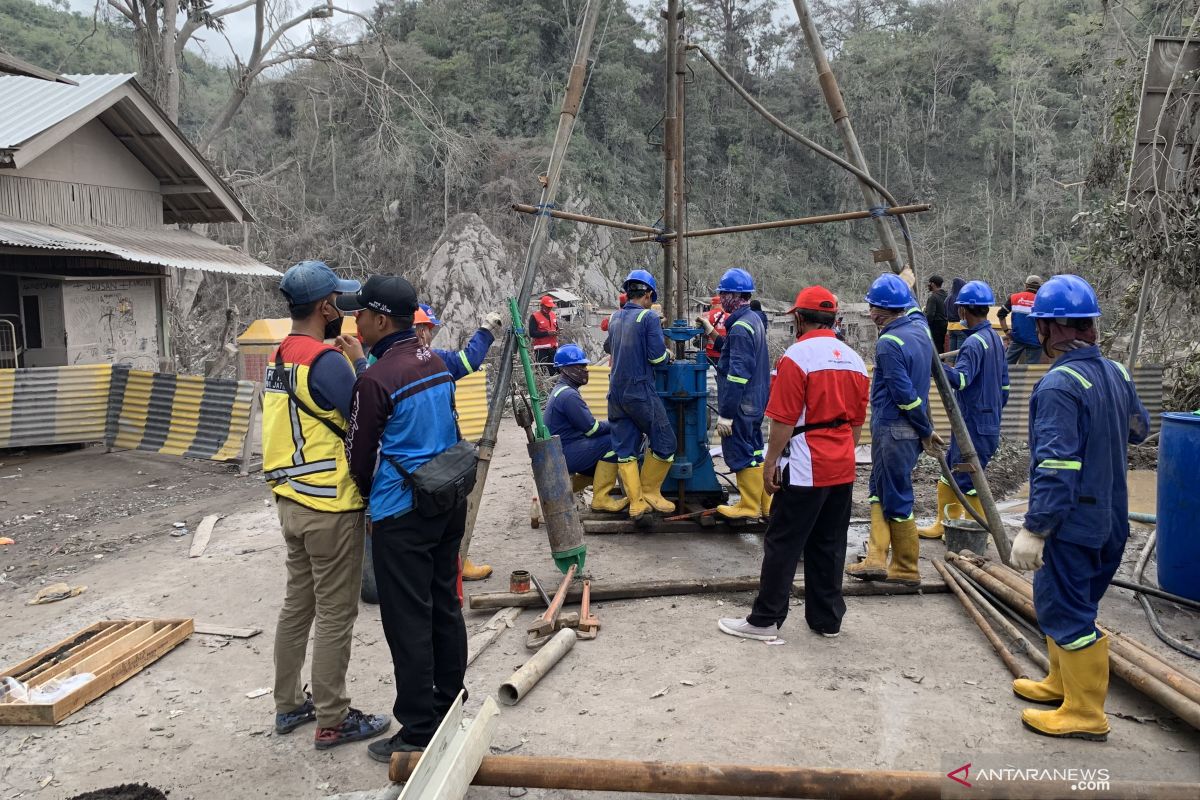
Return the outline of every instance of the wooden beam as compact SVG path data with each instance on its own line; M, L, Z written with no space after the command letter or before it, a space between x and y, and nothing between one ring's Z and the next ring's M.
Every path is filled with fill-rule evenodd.
M205 516L198 525L189 550L189 558L197 558L203 554L208 544L215 525L221 517L215 514Z
M192 183L170 184L162 183L159 190L161 194L166 195L193 194L213 194L211 188L202 183Z

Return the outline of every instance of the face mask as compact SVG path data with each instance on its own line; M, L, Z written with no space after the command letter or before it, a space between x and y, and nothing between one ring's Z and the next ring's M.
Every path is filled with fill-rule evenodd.
M585 365L576 364L563 367L560 370L567 379L576 385L581 386L588 383L590 376Z
M722 310L727 314L733 314L744 305L748 302L739 295L735 293L720 293Z
M343 319L339 311L336 318L326 322L323 334L326 340L335 338L341 334Z

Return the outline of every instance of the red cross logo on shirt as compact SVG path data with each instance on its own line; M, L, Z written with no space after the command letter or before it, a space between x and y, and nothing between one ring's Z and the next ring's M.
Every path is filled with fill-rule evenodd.
M841 351L837 349L833 349L832 353L834 357L840 359L842 355Z

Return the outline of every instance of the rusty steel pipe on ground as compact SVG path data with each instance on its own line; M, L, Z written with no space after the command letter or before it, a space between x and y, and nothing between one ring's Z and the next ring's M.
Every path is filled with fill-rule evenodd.
M806 798L817 800L852 797L861 800L941 800L949 782L942 772L928 772L668 762L505 755L483 757L471 785L549 789L747 797ZM1195 784L1142 781L1112 781L1108 790L1085 795L1090 798L1122 798L1126 800L1195 800ZM1071 796L1066 784L1010 780L992 783L976 781L969 794L980 799L1018 797L1036 800ZM389 780L404 782L415 768L421 753L395 753L389 765Z
M759 587L759 576L730 578L660 581L617 582L592 585L589 598L594 601L606 601L687 595L757 591ZM948 592L946 584L940 581L927 581L916 587L910 587L878 582L864 582L848 583L843 586L843 596L889 596ZM484 592L470 594L466 600L471 610L516 607L527 607L539 605L541 600L531 593ZM576 584L567 591L566 603L580 602L582 588ZM803 580L793 582L793 595L803 597Z
M842 212L813 216L714 228L690 230L683 233L682 238L700 237L772 229L865 219L873 217L871 210L862 211ZM927 211L932 207L928 204L914 204L902 206L889 207L883 212L890 216L899 216ZM653 235L629 238L631 243L642 243L656 241L660 239L672 240L679 238L679 234L668 232L657 232Z
M1130 645L1122 635L1113 633L1097 623L1097 629L1110 639L1110 667L1112 672L1144 695L1175 714L1194 728L1200 731L1200 704L1192 696L1195 680L1177 670L1141 648ZM1032 586L1014 571L1001 565L989 564L991 570L984 569L967 558L948 553L947 560L983 585L1028 619L1036 623L1036 613L1031 601ZM1011 585L1008 581L1025 583L1023 587Z
M650 226L620 221L553 209L541 209L534 205L515 203L510 207L515 211L528 214L547 215L554 218L591 224L657 235L663 233L658 229Z
M979 628L1014 678L1028 677L1009 649L1002 641L994 629L972 602L958 582L956 576L938 560L934 558L932 562L934 567L943 578L950 589L960 602L970 618Z
M968 578L954 567L948 564L944 567L956 580L959 586L991 620L1005 632L1013 644L1012 649L1023 654L1044 671L1049 670L1049 660L1012 622L971 584Z

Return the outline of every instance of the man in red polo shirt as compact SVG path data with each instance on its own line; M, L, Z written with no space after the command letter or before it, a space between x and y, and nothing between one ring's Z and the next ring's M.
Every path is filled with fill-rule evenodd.
M764 463L765 491L775 497L765 538L759 593L748 617L719 619L719 628L728 635L771 641L787 617L792 586L801 557L804 561L805 617L810 629L829 638L838 635L846 607L841 591L855 472L855 449L866 415L870 385L863 359L831 330L837 316L837 298L822 286L802 289L789 313L794 314L797 340L779 360L765 413L772 423Z

